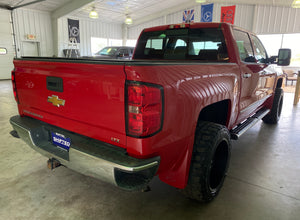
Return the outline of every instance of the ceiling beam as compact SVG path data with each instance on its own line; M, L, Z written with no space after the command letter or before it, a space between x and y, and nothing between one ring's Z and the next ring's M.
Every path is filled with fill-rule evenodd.
M26 3L12 7L12 9L15 9L27 6L38 3L45 1L46 0L38 0L34 1Z
M56 10L51 13L51 17L54 19L57 19L66 15L72 12L85 6L86 5L91 3L95 1L93 0L73 0L60 7Z
M8 10L12 10L13 8L11 6L4 4L0 3L0 8Z
M28 6L34 4L39 3L47 0L36 0L31 2L30 2L19 5L13 6L8 6L10 5L0 3L0 8L7 9L7 10L11 10L18 9L19 8Z

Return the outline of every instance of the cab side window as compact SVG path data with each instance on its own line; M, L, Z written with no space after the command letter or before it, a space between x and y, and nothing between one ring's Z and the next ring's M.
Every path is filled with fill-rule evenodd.
M259 64L260 63L266 63L267 58L267 54L265 49L262 43L261 42L256 36L252 35L253 45L254 47L255 57Z
M242 61L247 62L256 62L251 42L248 33L238 30L234 30L234 35L238 48L240 57Z

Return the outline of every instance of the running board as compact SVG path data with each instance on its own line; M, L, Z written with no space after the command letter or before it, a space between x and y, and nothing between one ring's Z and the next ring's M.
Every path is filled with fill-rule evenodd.
M269 109L263 109L257 112L257 113L250 117L246 120L240 124L230 131L231 136L231 140L232 139L236 140L249 129L262 119L263 117L267 115L270 111Z

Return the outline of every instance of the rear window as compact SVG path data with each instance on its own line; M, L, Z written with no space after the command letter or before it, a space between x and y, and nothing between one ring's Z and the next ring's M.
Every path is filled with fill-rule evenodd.
M205 29L174 29L161 31L151 32L144 32L141 36L137 45L135 53L135 59L153 59L176 60L198 60L218 62L228 62L228 57L227 50L223 34L221 30L216 28L207 28Z

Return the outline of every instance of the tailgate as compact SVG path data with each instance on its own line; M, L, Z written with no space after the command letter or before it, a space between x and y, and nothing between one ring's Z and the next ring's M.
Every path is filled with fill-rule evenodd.
M47 59L28 58L14 60L16 84L19 101L19 111L21 115L26 115L65 129L90 137L103 141L113 143L118 146L125 147L126 143L124 103L125 82L124 63L115 61L102 61Z

